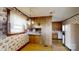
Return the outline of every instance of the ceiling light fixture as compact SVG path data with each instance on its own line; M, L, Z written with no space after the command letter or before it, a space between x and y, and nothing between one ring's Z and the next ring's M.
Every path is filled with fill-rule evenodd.
M55 15L55 10L51 11L48 13L52 16L54 13Z

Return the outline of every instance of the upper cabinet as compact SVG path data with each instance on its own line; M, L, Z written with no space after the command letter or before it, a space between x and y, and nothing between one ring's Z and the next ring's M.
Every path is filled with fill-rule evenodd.
M61 31L62 29L62 22L52 22L52 30L57 31Z

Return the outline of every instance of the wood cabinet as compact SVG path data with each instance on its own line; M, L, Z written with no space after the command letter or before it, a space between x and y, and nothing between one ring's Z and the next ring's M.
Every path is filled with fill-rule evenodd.
M30 43L39 44L41 43L41 35L29 35L29 41Z
M58 34L56 33L52 33L52 39L58 39Z
M61 31L62 29L62 22L52 22L52 30Z

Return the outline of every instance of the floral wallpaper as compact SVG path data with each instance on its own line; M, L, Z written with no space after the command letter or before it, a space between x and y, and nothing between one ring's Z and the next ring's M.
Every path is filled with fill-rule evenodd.
M4 8L0 7L0 39L2 39L6 37L5 33L6 35L6 25L7 17L7 13L6 8Z
M15 51L19 49L24 45L29 42L29 38L27 34L21 34L17 35L13 35L5 38L6 39L0 40L0 51Z
M63 22L63 24L79 24L79 14L78 14L73 17Z

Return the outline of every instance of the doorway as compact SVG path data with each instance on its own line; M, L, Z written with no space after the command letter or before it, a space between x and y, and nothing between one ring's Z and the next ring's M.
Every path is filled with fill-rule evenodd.
M64 27L62 24L62 22L52 22L52 42L54 51L66 51L64 50L68 51L67 50L63 45L64 42L63 37L64 39L63 32L65 31L62 31Z
M60 42L61 44L62 40L62 22L52 22L52 40L53 44L58 44Z

